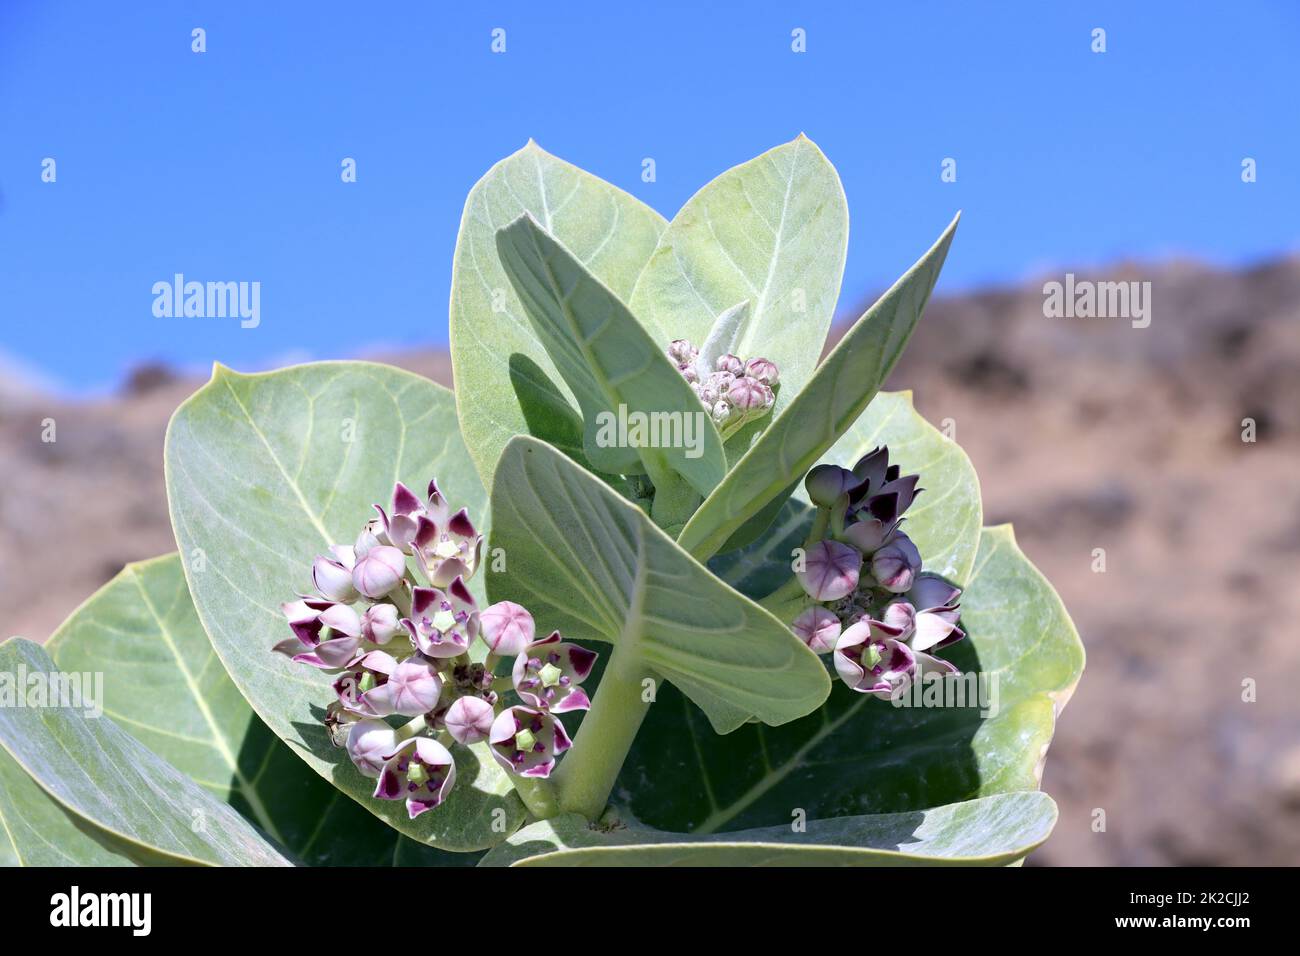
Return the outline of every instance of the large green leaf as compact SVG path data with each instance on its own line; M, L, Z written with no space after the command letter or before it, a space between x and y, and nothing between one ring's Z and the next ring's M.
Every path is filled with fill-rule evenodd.
M749 315L735 350L743 358L765 356L779 365L781 381L772 415L778 415L807 383L820 356L838 296L847 251L848 213L844 193L835 169L812 141L802 135L720 175L694 195L670 222L632 294L632 310L664 339L687 338L698 346L705 341L719 316L746 299L751 302ZM765 418L734 436L727 445L732 457L750 443L772 419Z
M660 477L671 471L681 475L702 495L708 495L727 470L720 435L689 384L667 358L662 345L654 341L619 298L586 269L560 242L548 234L526 213L496 234L501 261L538 335L564 379L578 399L584 419L584 455L596 469L610 473L647 472ZM636 411L677 425L677 435L655 436L669 441L636 447L607 441L610 426L601 420L618 420Z
M459 862L458 857L410 840L372 816L308 768L253 712L216 657L191 601L179 557L173 554L129 566L83 604L45 644L58 669L70 672L106 671L109 684L105 711L125 731L223 801L232 806L302 862L312 865L388 865L399 852L398 843L412 843L400 851L408 862L436 865Z
M0 669L24 703L0 705L0 746L62 807L121 841L170 857L172 863L269 866L290 865L280 852L229 805L222 803L96 711L98 687L86 694L86 681L79 674L80 696L63 697L53 692L58 668L40 645L14 637L0 645ZM63 683L69 696L76 684Z
M0 866L131 866L137 863L129 846L68 810L46 793L4 749L0 746Z
M920 865L993 866L1010 864L1024 857L1048 837L1058 815L1054 803L1048 795L1033 791L1018 791L919 811L808 820L803 831L796 831L792 821L783 825L715 835L690 835L631 827L602 828L572 814L526 826L485 856L479 865L552 866L910 866Z
M474 462L485 484L489 484L500 453L512 435L524 433L540 436L581 461L583 424L571 393L525 315L497 255L495 231L528 212L614 294L626 302L666 223L657 212L615 187L551 155L530 141L524 148L497 164L474 186L467 199L454 254L450 311L450 339L461 427Z
M881 392L820 461L848 467L877 446L888 445L891 463L899 464L904 474L919 473L922 492L908 511L905 529L922 554L926 569L955 582L968 580L980 539L982 512L978 479L970 461L960 447L924 420L913 408L910 392ZM764 597L791 578L792 550L804 543L813 519L813 511L801 482L793 496L785 501L777 517L760 538L747 547L718 554L708 564L727 583L753 598Z
M995 793L1037 788L1058 709L1067 701L1083 668L1083 647L1059 597L1018 548L1009 525L985 529L962 602L962 623L970 637L942 653L966 672L978 672L991 695L977 702L990 705L984 718L979 707L898 707L837 684L819 713L775 729L749 724L724 740L713 737L687 702L667 688L647 715L615 792L635 816L659 828L705 833L784 823L794 808L805 808L810 818L917 810Z
M923 310L938 277L957 225L956 217L931 249L855 323L815 372L810 381L745 454L684 527L678 539L681 545L702 561L712 556L749 520L790 488L791 476L803 475L854 423L876 393L901 352Z
M261 375L240 375L223 368L178 409L168 429L165 457L170 510L194 604L217 654L238 689L269 728L317 772L381 819L417 840L454 851L490 847L523 819L523 809L508 779L482 744L456 750L458 781L448 802L411 822L401 802L372 799L373 782L359 775L342 750L331 747L320 718L332 695L329 676L270 652L288 634L279 604L310 588L311 559L332 543L351 542L371 513L371 502L386 502L396 479L421 490L434 475L449 502L466 506L481 525L486 517L485 496L457 428L451 393L427 380L383 365L345 362L303 365Z
M544 443L522 436L511 441L499 462L492 493L493 547L505 549L509 573L488 574L492 598L514 600L530 608L542 628L562 630L568 637L617 643L645 667L672 682L702 708L718 733L728 733L752 714L770 724L786 723L812 711L824 698L830 683L820 662L780 621L718 580L682 550L638 509Z

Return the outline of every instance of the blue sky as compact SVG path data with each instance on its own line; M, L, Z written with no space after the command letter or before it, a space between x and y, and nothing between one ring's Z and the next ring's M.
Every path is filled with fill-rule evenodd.
M669 216L709 178L804 130L839 167L851 208L851 237L842 306L886 286L927 247L958 207L966 212L939 291L1015 281L1051 268L1178 255L1237 265L1300 248L1300 130L1296 105L1300 4L1161 2L586 4L396 2L382 5L225 2L72 3L1 0L0 22L0 354L77 393L111 387L136 363L154 358L201 369L215 359L245 370L286 360L446 342L451 255L464 196L479 176L528 138L630 191ZM261 324L246 330L233 320L155 319L151 286L177 272L202 280L261 281ZM357 158L358 183L340 182L340 160ZM958 182L939 181L943 158L957 158ZM1107 29L1107 53L1090 52L1092 28ZM1241 159L1258 162L1258 183L1241 183ZM207 30L207 53L190 52L193 27ZM807 30L807 53L789 49L794 27ZM642 158L656 159L657 182L640 181ZM489 50L494 27L506 29L506 54ZM57 182L40 181L45 157L57 162Z

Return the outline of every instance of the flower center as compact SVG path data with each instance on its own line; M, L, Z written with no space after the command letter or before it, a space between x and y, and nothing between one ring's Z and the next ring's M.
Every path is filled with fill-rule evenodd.
M516 733L515 740L515 745L517 750L527 752L531 751L536 743L536 737L529 729L521 729Z
M559 683L563 673L561 669L552 663L548 663L539 670L539 676L544 687L551 687L555 686Z
M429 775L426 769L422 764L413 761L407 771L406 776L408 781L418 785L423 783L429 779Z
M438 632L445 632L452 629L456 623L456 616L449 610L441 610L432 617L432 625Z
M456 556L459 552L459 546L454 542L445 536L437 545L434 550L434 554L439 558L446 559Z

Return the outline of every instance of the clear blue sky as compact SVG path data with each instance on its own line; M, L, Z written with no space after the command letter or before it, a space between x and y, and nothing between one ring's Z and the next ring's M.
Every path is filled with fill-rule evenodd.
M840 168L851 209L851 240L842 306L886 285L932 241L957 207L966 210L940 291L1020 279L1054 265L1185 255L1231 265L1297 249L1300 204L1300 4L1292 2L1018 2L585 4L412 2L331 4L0 0L0 353L79 393L111 386L135 363L151 358L202 368L216 358L237 368L264 367L292 356L338 357L377 347L445 342L451 253L465 192L490 165L534 136L547 149L629 190L669 216L713 175L805 130ZM246 331L230 320L155 319L151 286L178 271L197 279L261 281L261 326ZM1259 182L1242 185L1239 162L1257 159ZM940 182L942 158L958 159L958 183ZM358 161L358 183L340 183L340 160ZM1106 28L1108 53L1090 53L1092 28ZM489 51L492 28L507 29L507 54ZM806 28L808 53L791 53L790 30ZM206 28L208 52L192 54L190 30ZM658 182L641 182L641 159L657 160ZM57 160L57 183L40 182L44 157Z

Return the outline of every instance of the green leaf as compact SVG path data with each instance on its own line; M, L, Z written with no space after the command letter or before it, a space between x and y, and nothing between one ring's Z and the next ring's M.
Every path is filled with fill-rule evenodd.
M918 811L887 814L807 820L804 832L795 832L791 823L718 835L691 835L628 827L604 829L574 814L535 823L516 832L508 841L488 853L479 865L552 866L997 866L1015 863L1043 842L1050 833L1058 813L1049 796L1035 791L1019 791Z
M173 554L130 565L71 614L45 645L59 670L71 672L106 671L112 687L129 689L130 693L113 693L104 711L126 732L238 812L300 860L308 865L389 865L405 841L412 845L400 851L408 859L435 866L458 862L450 855L410 840L372 816L308 768L256 715L219 662L191 602L179 556Z
M891 463L899 463L903 474L918 473L923 491L908 511L905 529L922 554L926 569L957 583L968 579L979 543L982 512L978 479L969 459L961 448L924 420L913 408L910 392L880 392L858 419L819 461L849 468L864 454L883 444L889 447ZM785 501L777 517L756 542L742 549L724 552L711 559L708 566L722 579L750 597L764 597L791 578L792 549L803 545L812 523L813 511L801 481L792 498Z
M545 444L522 435L509 443L498 466L492 494L493 547L505 549L509 573L488 574L493 600L510 599L529 607L543 629L559 629L568 637L618 643L649 669L672 682L703 709L718 733L728 733L752 713L771 725L791 721L819 706L830 684L820 661L780 621L718 580L684 552L639 510Z
M632 293L631 308L651 329L661 329L664 341L684 337L699 345L714 326L716 318L742 300L751 300L750 318L733 350L745 360L763 355L780 368L781 383L771 415L776 417L809 380L820 356L838 296L847 249L848 207L835 169L812 141L802 135L720 175L692 197L670 223ZM742 431L729 442L753 440L770 417Z
M473 188L466 201L454 256L450 313L450 342L461 426L471 455L484 484L490 484L497 460L508 439L519 433L535 434L581 461L582 418L576 411L574 397L529 323L497 256L495 232L528 212L614 294L626 302L666 223L657 212L615 187L551 155L530 141L524 148L494 166Z
M179 407L168 429L165 457L170 511L195 607L217 654L236 686L265 724L317 773L391 826L421 842L458 852L486 848L504 837L493 828L495 810L505 810L504 822L518 826L524 811L508 779L482 744L455 750L459 779L445 804L410 821L401 802L372 799L373 786L328 739L320 718L333 695L329 676L270 651L289 634L279 604L311 589L311 561L331 543L351 543L372 512L371 503L388 501L396 479L420 490L434 476L450 504L466 506L481 528L486 497L457 428L451 393L430 381L393 368L366 363L332 362L298 366L267 374L239 375L219 366L210 382Z
M68 700L55 693L56 665L39 645L14 637L0 645L0 669L17 698L0 707L0 746L63 808L108 832L113 838L171 858L172 863L267 866L291 865L278 850L227 804L222 803L119 728L110 718L97 714L98 689L85 693L87 681L94 685L92 674L78 676L82 693L72 697L70 681L57 680L70 694Z
M126 844L66 809L43 790L4 749L0 746L0 866L133 866L138 862Z
M978 672L989 696L970 695L971 702L990 705L984 718L979 707L899 707L852 691L838 682L819 713L775 729L749 724L725 740L714 739L686 701L665 687L648 713L617 786L632 814L657 828L704 833L787 823L792 806L806 809L810 818L916 810L1003 792L1037 788L1056 713L1068 699L1084 666L1083 649L1059 597L1016 545L1009 525L985 529L962 603L962 624L970 636L942 653L965 672Z
M717 368L717 359L726 354L735 354L743 348L743 338L753 314L751 308L752 300L745 299L719 315L699 348L697 362L697 370L702 381Z
M804 474L854 423L876 393L901 352L923 310L943 264L958 222L955 217L934 246L859 319L815 372L811 380L760 437L701 506L679 535L679 543L702 561L710 557L753 516L790 487L791 477Z
M721 438L694 391L620 299L591 274L561 243L546 233L528 213L497 233L497 245L502 263L536 331L560 373L578 399L585 423L584 456L599 470L612 473L647 472L661 478L670 470L682 476L702 495L707 495L724 476L726 467ZM663 422L679 422L673 442L636 447L620 442L608 423L635 412L664 417Z

